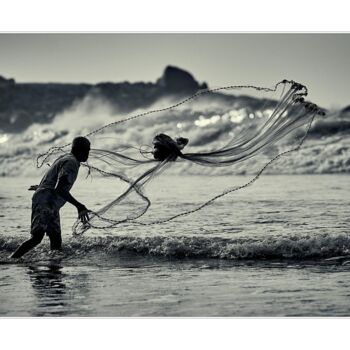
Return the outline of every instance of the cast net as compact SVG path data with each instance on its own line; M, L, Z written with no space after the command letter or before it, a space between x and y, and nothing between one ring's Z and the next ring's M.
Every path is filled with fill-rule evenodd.
M102 198L99 207L92 211L90 221L84 224L77 220L73 227L73 233L79 236L91 228L110 231L120 225L146 226L166 223L194 213L210 205L220 198L253 184L266 169L282 156L300 149L317 114L325 113L314 104L304 100L308 93L306 86L293 81L284 80L269 88L247 85L231 86L202 91L182 100L178 100L167 106L159 106L142 111L126 118L117 119L110 123L99 127L84 135L90 139L92 146L88 163L84 164L91 174L99 174L94 181L100 181L101 177L114 179L118 182L108 182L109 189L107 198ZM174 203L170 197L168 206L151 211L151 197L145 193L145 185L165 171L174 174L171 181L182 181L182 174L193 173L209 175L208 181L222 174L251 174L249 180L237 185L226 183L223 188L217 187L215 193L208 193L205 200L195 205ZM37 166L40 167L54 158L70 151L69 144L53 147L37 157ZM171 182L158 191L166 191L166 186L172 186ZM206 192L206 188L201 187L198 191Z

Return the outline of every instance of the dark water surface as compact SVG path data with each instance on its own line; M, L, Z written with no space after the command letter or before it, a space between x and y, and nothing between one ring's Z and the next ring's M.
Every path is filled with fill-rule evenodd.
M14 178L2 178L0 217L2 230L0 246L0 316L350 316L350 257L349 220L349 177L344 175L322 175L318 176L265 176L247 190L238 192L196 214L165 225L145 228L121 227L112 232L92 231L79 239L71 237L70 228L76 216L75 209L67 205L61 212L64 246L63 253L49 253L47 240L18 263L11 263L7 257L28 234L30 211L30 194L25 187L34 183L32 179ZM148 190L155 193L155 207L160 215L166 216L169 210L166 203L182 202L186 192L186 208L207 199L207 194L196 190L200 186L209 192L224 185L204 177L187 176L180 183L173 181L174 187L162 186L162 181L152 183ZM73 193L90 208L97 207L113 187L103 186L91 197L91 181L78 181ZM234 177L235 183L244 182L248 178ZM346 256L339 259L332 259L338 256Z

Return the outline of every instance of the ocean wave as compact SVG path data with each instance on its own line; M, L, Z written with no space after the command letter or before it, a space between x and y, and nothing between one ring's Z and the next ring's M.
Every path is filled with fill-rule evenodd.
M214 98L198 100L175 110L126 123L106 130L92 139L93 147L103 149L115 149L116 145L150 145L154 136L159 133L166 133L173 136L183 136L190 139L188 152L198 152L208 149L220 148L231 138L261 122L264 117L264 110L254 110L250 104L242 105L242 98L237 98L233 104ZM54 117L51 123L41 124L33 124L20 133L6 134L0 133L0 176L38 176L46 167L38 170L35 165L36 156L46 151L52 146L61 146L70 142L76 135L84 135L97 128L125 117L117 112L107 103L89 97ZM317 117L301 150L280 159L267 169L265 173L276 174L312 174L335 173L350 173L350 120L347 114L339 112L333 112L324 117ZM237 165L218 169L186 164L179 164L171 170L173 173L215 175L242 174L255 174L266 164L265 157L256 157ZM272 147L270 156L294 148L306 130L302 128ZM175 102L165 97L146 109L133 110L132 115L170 105Z
M77 258L90 254L97 254L102 253L111 256L116 256L123 252L144 255L174 258L198 258L240 260L261 260L284 259L298 260L315 259L323 259L350 254L350 238L348 234L329 235L324 234L320 235L314 235L271 237L263 239L248 239L242 238L236 239L178 236L137 237L133 236L113 236L70 238L64 242L64 258L72 257ZM0 249L7 254L15 250L23 240L17 237L0 238ZM32 257L42 254L45 250L42 245L34 252L28 253Z
M350 134L350 120L349 118L345 119L341 119L329 118L330 119L326 119L316 120L316 121L310 131L310 136L316 137L334 135L339 134L346 135Z

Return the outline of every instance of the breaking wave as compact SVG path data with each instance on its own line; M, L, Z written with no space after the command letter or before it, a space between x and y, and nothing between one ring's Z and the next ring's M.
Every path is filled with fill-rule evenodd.
M119 144L150 144L155 134L164 133L174 136L174 130L178 135L187 136L190 140L189 148L194 152L210 146L221 147L227 142L227 132L228 128L239 134L240 130L256 120L263 117L265 111L258 108L255 100L242 102L244 97L229 100L225 100L217 96L211 96L163 114L157 115L155 120L151 118L139 119L126 125L121 125L114 129L100 135L98 141L103 149L113 149L117 140ZM35 159L38 154L44 152L50 147L69 143L76 135L84 135L97 128L125 117L105 102L87 95L87 97L64 112L55 116L51 124L33 124L24 131L16 133L0 133L0 176L37 176L44 171L35 168ZM303 174L350 173L350 115L341 111L328 112L325 117L317 117L301 150L280 160L268 169L266 173L279 174ZM220 175L235 174L253 174L264 165L264 160L252 159L235 166L224 169L206 168L180 164L172 171L184 174ZM134 110L131 114L137 114L141 112L169 106L175 102L170 98L163 98L147 108ZM286 138L274 151L278 153L285 151L295 140Z
M198 237L178 236L169 237L165 236L148 237L124 236L85 237L80 239L70 238L64 242L63 251L63 257L78 259L90 254L105 254L112 258L117 256L123 252L143 255L176 258L193 258L243 260L249 259L256 260L289 259L293 260L324 259L350 254L350 236L345 234L329 235L325 234L317 235L270 237L263 239L250 239L244 238L234 239ZM1 252L8 254L13 251L24 240L17 237L10 237L5 239L0 237L0 244ZM45 246L40 246L33 252L29 253L25 258L31 260L41 253L47 253Z

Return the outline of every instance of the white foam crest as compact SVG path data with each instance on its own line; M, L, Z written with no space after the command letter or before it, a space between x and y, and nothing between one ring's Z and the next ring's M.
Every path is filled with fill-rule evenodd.
M182 257L198 258L239 260L243 259L262 260L284 259L299 260L322 260L339 256L346 256L350 254L350 237L345 233L336 235L328 234L307 234L300 236L289 235L262 239L241 238L223 239L218 237L212 238L201 236L158 236L144 237L129 235L125 236L86 236L82 239L69 238L64 244L64 252L68 257L72 254L80 256L90 253L96 254L101 253L113 255L117 252L123 252L165 257ZM6 239L0 239L0 243L4 251L13 251L23 239L18 237L6 237Z

